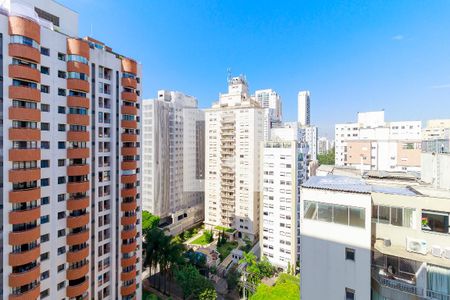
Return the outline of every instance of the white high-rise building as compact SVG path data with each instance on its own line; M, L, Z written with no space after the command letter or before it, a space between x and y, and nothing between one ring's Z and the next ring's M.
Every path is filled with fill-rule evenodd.
M272 264L286 270L290 265L293 269L297 264L300 252L298 240L300 232L299 224L300 200L299 186L306 180L307 172L307 144L297 140L282 140L278 138L274 138L274 140L263 143L262 151L261 182L262 189L261 206L261 211L260 242L262 253Z
M305 140L308 144L309 148L309 152L308 152L310 161L314 161L317 160L318 144L318 127L309 125L311 126L302 126L301 128L304 130L305 134Z
M171 234L176 234L186 228L203 220L204 193L204 112L197 107L197 99L179 92L159 90L157 99L143 101L143 191L142 195L143 209L161 217L161 224L166 224Z
M434 120L428 120L425 128L423 128L422 132L422 136L423 140L435 140L450 139L450 119L438 119Z
M330 149L332 149L333 145L333 142L331 141L326 137L320 137L318 140L318 154L327 154Z
M309 126L311 122L310 117L310 92L308 91L300 91L298 94L298 122L303 126Z
M249 94L247 82L243 75L229 80L228 85L228 93L220 94L220 100L213 104L212 108L206 110L205 175L205 224L213 228L217 226L237 229L239 236L254 239L258 234L259 229L260 173L260 144L264 139L264 109Z
M264 114L265 114L264 127L264 136L265 140L270 140L270 129L277 125L277 124L281 123L282 119L282 105L281 98L276 92L271 89L266 89L264 90L259 90L255 91L255 100L265 109Z
M405 171L420 171L421 125L421 121L410 121L386 122L384 118L384 111L358 113L358 121L354 123L336 124L335 129L335 166L346 166L366 170Z

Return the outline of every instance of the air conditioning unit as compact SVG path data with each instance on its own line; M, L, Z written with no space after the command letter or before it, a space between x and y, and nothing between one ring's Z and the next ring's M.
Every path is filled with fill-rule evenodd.
M434 245L435 246L432 246L431 250L431 254L436 257L441 257L443 252L443 251L442 247Z
M442 257L443 256L445 258L450 259L450 247L448 247L444 249Z
M419 253L425 255L427 254L428 250L428 248L427 241L423 240L420 240L407 237L407 239L406 243L407 243L406 247L408 252L412 252Z

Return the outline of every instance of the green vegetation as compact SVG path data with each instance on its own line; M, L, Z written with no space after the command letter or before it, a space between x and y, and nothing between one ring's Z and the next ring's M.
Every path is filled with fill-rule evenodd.
M142 229L144 233L147 231L157 227L159 223L160 219L158 216L153 215L149 212L147 211L143 211L142 214Z
M300 299L300 280L298 276L295 276L284 273L282 273L273 287L270 287L264 284L260 284L257 289L256 293L249 299L254 300L274 300L279 299L292 300L296 300Z
M191 244L200 245L206 245L212 242L213 240L213 232L209 230L205 230L202 236L198 237L198 238L191 242Z
M226 242L220 245L220 246L218 245L216 250L218 251L220 255L220 259L223 260L230 254L232 250L236 248L238 245L239 244L235 241L224 241Z
M219 225L215 227L215 229L220 231L224 231L228 233L232 233L236 230L232 228L229 228L221 226L220 227Z
M142 300L160 300L160 298L159 298L155 295L147 291L143 290L142 293Z
M177 235L173 238L173 241L180 243L182 243L196 235L200 230L203 226L199 226L199 227L192 228L181 233Z
M184 299L191 298L205 300L212 300L217 298L217 296L214 287L211 282L201 275L197 269L193 266L189 264L183 266L175 271L175 277L177 282L180 286L183 291L183 295Z
M248 273L247 280L254 285L258 285L261 281L262 278L267 277L272 277L275 273L275 267L272 266L265 256L262 260L258 261L256 255L251 252L248 253L244 253L244 257L239 261L240 264L245 263L247 264L246 271Z
M226 276L227 286L228 284L228 290L232 290L236 288L239 282L240 277L240 273L235 269L231 269Z
M243 250L241 251L248 253L252 249L252 245L253 246L251 241L247 238L248 239L244 239L245 243L245 245L244 246L240 246L239 249L239 250Z
M320 165L334 165L335 163L335 148L333 148L329 150L328 153L324 154L320 154L317 156Z

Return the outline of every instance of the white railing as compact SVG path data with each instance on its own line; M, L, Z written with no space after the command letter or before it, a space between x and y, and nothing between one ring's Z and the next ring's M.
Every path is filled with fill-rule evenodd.
M392 279L376 274L376 276L374 276L376 281L378 281L380 285L390 288L394 289L407 293L420 296L423 296L423 289L419 288L415 285L400 281L401 280Z
M427 297L428 299L439 300L450 300L450 295L430 290L427 290Z

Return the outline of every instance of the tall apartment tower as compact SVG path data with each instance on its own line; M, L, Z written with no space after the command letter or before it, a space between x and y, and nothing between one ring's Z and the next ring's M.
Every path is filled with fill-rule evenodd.
M247 81L242 75L230 79L228 83L228 93L220 95L219 101L213 104L212 108L206 110L205 118L206 122L205 181L205 223L212 228L219 226L238 229L238 236L253 239L259 234L259 201L260 193L259 189L260 159L260 144L264 139L264 109L249 95Z
M255 91L255 98L258 102L264 109L265 120L264 121L264 139L269 141L271 129L281 123L282 119L282 103L281 98L276 91L274 91L271 89L266 89L264 90L259 90Z
M77 38L78 14L52 0L27 0L25 5L15 1L3 1L0 8L0 59L2 63L1 107L2 130L1 157L2 190L0 194L2 206L1 299L141 299L141 227L139 218L140 202L140 143L139 139L140 121L140 66L135 61L113 52L111 48L91 38Z
M272 264L285 270L290 267L295 268L299 260L300 250L300 243L298 242L300 237L300 192L299 187L307 177L307 159L308 147L306 143L295 140L282 140L276 137L274 140L268 141L263 143L262 151L261 176L261 188L262 192L261 203L261 223L260 230L262 255L265 255Z
M143 209L161 217L161 224L166 224L171 234L177 234L183 230L203 220L204 212L204 112L198 108L197 99L179 92L160 90L156 99L152 100L144 100L143 105L143 191L142 197Z
M309 126L310 124L310 92L308 91L300 91L298 94L298 122L303 126Z

